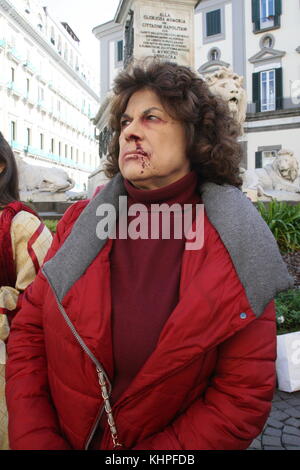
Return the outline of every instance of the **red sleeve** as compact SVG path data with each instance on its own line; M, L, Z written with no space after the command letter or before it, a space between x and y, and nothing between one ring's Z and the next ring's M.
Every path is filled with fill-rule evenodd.
M13 321L8 343L8 359L6 369L6 395L9 418L9 437L11 450L62 450L70 449L70 445L65 440L61 434L56 413L51 401L47 375L47 364L44 340L42 317L43 301L47 283L44 276L40 271L35 280L24 292L21 309ZM58 225L57 232L46 258L47 261L53 256L59 247L67 226L70 222L76 208L75 203L67 212Z
M195 401L187 410L162 432L156 434L137 444L133 450L242 450L248 447L256 436L260 434L269 415L276 384L275 362L276 356L276 327L274 302L271 301L261 317L251 323L220 345L218 353L218 361L214 376L204 396Z

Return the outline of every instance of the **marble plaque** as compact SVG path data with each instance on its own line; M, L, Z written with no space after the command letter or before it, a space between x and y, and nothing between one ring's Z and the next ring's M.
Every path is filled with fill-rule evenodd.
M171 2L157 2L152 0L148 1L139 2L134 9L134 56L136 59L151 56L170 61L175 62L181 65L194 66L194 7L190 4L185 7L184 5L177 5L173 6Z

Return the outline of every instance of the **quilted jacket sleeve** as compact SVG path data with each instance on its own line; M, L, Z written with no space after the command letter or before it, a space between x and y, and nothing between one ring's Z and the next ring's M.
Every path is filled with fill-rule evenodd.
M35 280L25 292L21 310L14 320L8 342L8 358L6 370L6 397L9 416L9 436L11 450L59 450L71 448L61 435L55 411L52 405L48 387L46 354L43 334L42 311L44 295L47 284L41 270ZM57 233L45 260L50 259L58 249L66 225L72 214L70 209L58 225Z
M162 432L156 434L137 444L133 449L164 450L242 450L247 448L255 437L261 432L271 410L271 405L276 383L275 363L276 355L276 327L274 302L271 301L260 318L254 321L220 345L218 353L218 363L210 384L204 396L195 401L187 410Z

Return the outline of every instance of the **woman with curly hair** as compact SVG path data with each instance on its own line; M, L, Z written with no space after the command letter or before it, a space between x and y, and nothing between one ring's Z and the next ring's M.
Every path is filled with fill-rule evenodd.
M204 81L188 68L171 63L152 61L132 66L118 75L115 81L110 123L113 135L105 171L110 180L91 200L78 202L69 209L59 224L56 237L43 268L25 297L21 313L15 319L10 337L7 379L7 398L10 417L9 430L13 449L66 449L133 450L246 449L261 431L270 411L275 384L276 332L274 296L292 284L271 232L240 188L238 132L225 104L211 94Z
M19 201L18 176L17 167L13 153L8 143L0 132L0 450L8 449L7 420L7 414L4 391L5 381L5 363L6 359L5 342L9 334L9 326L20 308L24 290L34 279L52 241L52 235L40 220L37 214L27 206Z

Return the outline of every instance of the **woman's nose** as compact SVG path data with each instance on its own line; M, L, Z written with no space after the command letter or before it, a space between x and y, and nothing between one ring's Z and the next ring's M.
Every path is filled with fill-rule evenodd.
M125 127L124 132L124 136L126 140L141 140L143 137L143 132L141 126L137 121L133 120Z

